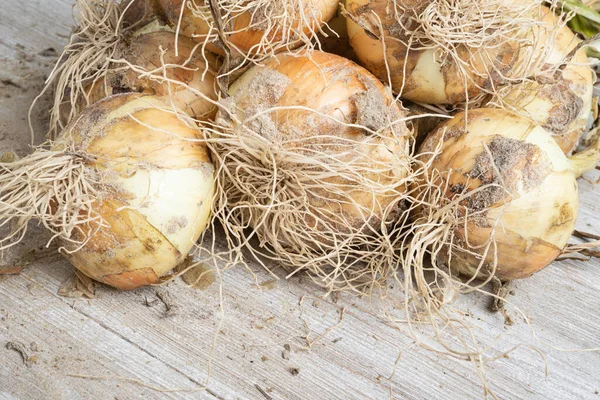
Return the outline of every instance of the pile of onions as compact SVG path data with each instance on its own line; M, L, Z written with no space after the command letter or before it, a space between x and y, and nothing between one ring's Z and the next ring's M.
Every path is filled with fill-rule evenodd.
M338 0L260 0L256 1L242 0L158 0L170 24L182 34L193 38L204 45L206 49L221 55L225 54L225 45L231 52L244 56L267 55L286 50L290 50L302 44L309 44L324 24L334 16L338 7Z
M58 83L53 113L54 131L67 127L53 147L4 168L4 207L8 211L18 197L24 199L4 220L39 218L62 242L72 264L93 278L123 289L155 282L187 254L207 223L211 208L222 225L232 253L245 248L261 262L276 261L294 273L304 271L329 290L345 288L360 291L385 280L405 255L433 252L436 260L472 277L523 278L544 267L560 253L572 230L577 207L575 175L584 170L566 158L579 143L592 107L593 75L574 35L538 0L433 1L409 0L348 0L338 15L338 0L129 0L118 3L77 1L81 22L51 78ZM411 130L422 136L443 119L413 123L392 92L415 103L410 115L427 115L431 109L467 110L439 127L422 142ZM59 195L37 181L29 168L35 162L34 172L47 174L49 165L66 179ZM342 57L316 50L321 39L326 49L360 60L366 69ZM152 244L144 236L150 224L164 239ZM67 222L56 219L61 207L67 209ZM132 237L131 221L145 225ZM156 186L155 174L165 174L165 185ZM405 265L424 266L422 259L406 261ZM160 263L149 263L154 250L158 251ZM14 234L21 235L27 227L20 224ZM328 41L323 26L331 21ZM15 188L11 176L23 177ZM25 205L35 210L23 218ZM123 253L141 261L124 260Z
M450 121L444 123L429 135L419 150L421 160L427 167L427 172L419 183L419 209L414 226L414 243L423 246L421 240L426 240L435 263L445 263L452 270L474 277L484 278L494 276L503 281L525 278L547 266L562 252L573 231L578 208L577 182L570 162L548 132L528 119L504 110L484 108L458 114Z
M251 251L281 263L293 272L305 270L320 284L330 289L347 288L359 289L379 278L392 268L381 245L388 237L401 212L411 174L409 152L410 133L404 122L404 115L392 96L376 78L363 68L339 56L316 51L309 53L280 55L250 69L232 85L217 117L219 128L212 145L222 178L222 201L230 211L222 218L229 235L237 245L245 245L252 236L259 240L259 248L250 247Z
M40 149L21 160L0 164L0 212L3 226L12 223L12 233L1 241L4 246L14 245L25 234L29 220L37 220L47 228L60 243L62 252L76 268L91 278L123 290L131 289L158 282L160 278L185 259L208 223L212 208L215 186L214 168L208 149L202 142L197 130L187 125L163 98L135 94L122 94L109 97L84 110L78 119L68 127L49 149Z
M406 99L429 104L456 104L472 100L473 106L501 107L530 118L550 132L566 154L570 155L579 143L592 111L592 100L595 75L588 65L585 50L576 50L580 42L553 11L535 1L517 2L510 0L491 0L487 2L472 2L474 9L464 2L457 2L453 7L460 10L464 18L472 17L473 23L460 26L462 19L456 21L444 20L453 8L445 1L422 2L374 0L347 0L348 30L351 43L360 61L383 81L389 81L392 87ZM490 25L503 22L500 32L489 33ZM434 32L443 32L448 29L448 37L434 38ZM508 22L503 19L512 13L518 13L519 17ZM498 19L483 24L485 15ZM498 10L514 9L499 16ZM580 174L591 167L587 165L581 168ZM478 13L482 9L489 10L488 14Z

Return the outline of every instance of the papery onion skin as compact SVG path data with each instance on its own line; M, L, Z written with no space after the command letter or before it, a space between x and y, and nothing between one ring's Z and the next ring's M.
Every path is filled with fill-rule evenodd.
M284 27L281 22L282 17L278 15L270 21L276 24L274 31L266 32L264 28L258 27L266 21L253 19L253 13L260 14L267 6L268 1L262 1L253 12L249 11L222 17L231 19L231 26L224 26L228 43L243 54L266 54L272 49L256 47L266 39L273 47L279 47L278 51L285 51L303 44L299 41L294 42L293 38L285 38L283 31ZM193 38L201 43L205 42L208 34L215 34L215 30L202 18L194 16L189 7L184 6L183 14L180 21L183 2L189 0L158 0L171 26L175 27L180 26L180 33ZM303 35L318 31L320 27L334 16L338 7L338 0L296 0L303 11L304 16L310 20L308 24L302 26ZM206 48L215 54L224 55L223 46L217 41L206 43ZM230 0L217 3L224 3L232 9L235 4L244 5L249 1L241 0ZM286 24L294 29L300 29L299 22L291 17L287 17ZM208 4L208 0L197 0L195 4L199 6ZM271 5L281 4L282 0L272 0ZM211 18L210 11L207 6L207 18ZM228 12L224 10L223 14Z
M461 221L453 227L454 234L453 249L439 253L441 260L447 264L451 255L450 268L469 276L487 277L492 273L502 281L526 278L550 264L562 251L573 232L578 208L577 184L570 162L547 131L525 118L501 109L477 109L469 111L467 120L465 113L461 113L429 135L419 150L423 159L430 159L440 141L444 138L440 153L432 160L431 171L437 170L441 173L440 188L446 188L445 198L451 200L487 185L481 192L465 197L459 208L460 215L470 214L466 225ZM478 273L482 249L491 237L497 248L497 266L493 263L495 248L493 244ZM493 156L495 166L490 163L490 152Z
M160 31L143 34L132 38L130 42L122 42L117 58L124 60L144 71L153 71L159 79L140 76L141 72L132 70L126 63L113 63L105 78L97 81L87 89L89 105L113 94L125 92L135 92L160 96L176 108L197 119L212 119L217 112L216 100L217 96L216 81L216 72L218 64L214 56L209 54L203 55L198 45L188 37L177 37L173 32ZM164 65L168 66L165 71L166 78L173 81L169 83L159 78L164 74L160 69ZM87 105L82 102L77 106L82 109ZM166 52L161 55L161 49Z
M158 282L160 278L184 260L208 223L215 189L214 167L207 149L199 140L197 131L190 128L173 113L169 112L169 105L159 98L134 94L124 94L109 97L86 109L76 121L66 128L52 148L58 150L73 146L78 153L85 154L89 161L88 167L99 172L103 178L102 185L108 188L95 207L107 226L102 226L79 251L64 254L77 269L92 278L123 290L128 290Z
M508 76L518 58L519 48L517 44L506 41L491 44L484 49L470 50L463 46L456 47L457 55L462 61L468 63L463 70L467 77L460 73L460 68L454 60L449 59L442 63L439 59L441 49L437 47L421 49L417 43L412 50L400 41L407 43L409 38L403 36L401 28L397 27L395 18L389 10L392 6L390 0L346 0L346 7L351 17L348 18L348 32L351 44L362 65L384 82L389 83L396 93L400 93L403 98L417 102L432 104L454 104L461 103L479 93L483 87L489 89L503 81L503 76ZM418 13L429 3L421 0L396 0L412 12ZM384 35L385 39L383 42L369 34L355 21L362 19L373 26L373 33L378 36ZM390 30L394 29L401 31L395 34Z

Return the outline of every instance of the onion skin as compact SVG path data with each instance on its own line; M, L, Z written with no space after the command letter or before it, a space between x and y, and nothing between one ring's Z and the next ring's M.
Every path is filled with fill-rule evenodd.
M133 94L124 94L109 97L86 109L78 119L68 127L54 145L54 151L72 146L90 159L88 167L102 173L103 185L109 188L93 209L102 216L107 226L102 226L79 251L64 254L75 267L89 277L122 290L129 290L156 282L185 258L207 225L211 211L214 188L214 169L207 148L197 140L197 132L178 119L176 115L159 109L169 109L168 105L156 97ZM83 236L84 229L78 234ZM142 125L133 118L148 126Z
M232 16L232 26L223 29L230 33L226 35L228 43L243 54L258 54L267 53L270 49L257 48L267 33L264 29L256 29L250 26L254 23L251 12L246 11L242 13ZM301 3L310 22L302 31L306 34L316 30L335 15L338 5L338 0L296 0ZM194 16L189 8L185 7L181 21L180 33L193 38L201 43L205 42L207 35L211 32L211 28L204 19ZM171 26L177 27L180 19L182 4L185 0L158 0ZM299 46L302 42L292 43L284 43L282 27L279 27L269 33L269 42L276 43L283 51ZM225 55L224 50L219 42L208 42L205 47L214 54ZM238 1L230 1L231 5L235 3L243 4L248 1L242 0ZM290 25L294 28L298 29L298 22L292 21ZM206 4L206 0L196 0L198 5ZM283 0L272 0L275 3Z
M408 48L389 31L396 22L393 16L388 13L389 0L346 0L346 7L352 17L348 19L348 33L351 45L362 65L384 82L389 82L386 61L390 71L391 87L404 98L416 102L432 104L459 104L479 93L483 87L488 89L502 81L502 77L508 75L518 58L519 49L515 44L506 42L480 50L473 50L472 56L465 46L456 48L460 59L471 64L466 70L467 78L461 75L459 67L450 59L443 63L437 59L436 54L440 49L432 48L421 50ZM380 37L379 22L372 13L379 15L385 37L384 43L370 35L358 24L352 20L361 20L373 27L373 33ZM416 12L428 3L421 0L402 0L402 4Z
M382 170L381 174L364 172L364 177L380 184L392 186L394 181L399 181L407 176L407 158L410 134L403 121L397 122L394 129L385 129L376 136L372 136L354 127L346 127L337 123L327 124L328 120L317 118L315 123L310 123L316 111L350 124L361 124L361 115L370 118L356 99L367 93L372 94L385 108L378 110L395 120L400 120L404 115L382 84L366 70L350 61L336 55L315 51L308 56L280 55L264 62L261 67L255 67L247 72L232 85L229 92L236 106L235 110L242 120L252 115L252 111L272 107L307 107L315 111L287 109L278 110L272 113L270 117L277 128L272 145L303 152L322 151L330 155L339 154L338 159L359 165L367 165ZM341 231L348 231L347 223L354 228L363 225L366 218L363 207L372 211L371 220L373 225L378 225L383 217L381 213L390 203L396 200L396 192L382 193L374 199L372 188L337 176L321 180L324 187L314 190L309 204L320 213L330 213L345 216L345 222L329 221ZM273 104L268 104L268 100L257 95L253 87L267 76L264 84L269 85L268 79L274 79L288 83ZM337 148L331 136L357 141L355 152L346 156L343 147ZM335 186L349 185L347 198L341 198L328 191L328 185ZM313 221L308 217L306 225L314 225ZM382 129L382 126L370 126L374 130Z
M430 170L438 170L442 177L439 187L446 188L445 197L450 200L488 184L502 185L502 189L489 186L478 194L471 195L460 203L461 216L469 212L467 223L459 222L454 227L454 247L451 253L450 268L468 276L488 277L492 270L497 278L503 281L525 278L544 268L558 256L566 245L574 229L578 207L577 183L570 163L562 151L546 131L528 119L501 109L478 109L469 111L467 121L464 113L457 114L454 119L443 124L430 134L420 148L421 157L432 162ZM491 236L497 246L497 266L493 262L493 245L481 268L477 271L482 256L481 249L489 240ZM441 152L432 161L431 156L444 136ZM443 262L448 263L450 251L442 251L439 255ZM495 167L491 165L488 150L493 154ZM467 233L470 246L465 244ZM495 171L500 171L501 180ZM492 230L498 220L497 228Z
M128 43L124 43L118 57L144 70L151 71L161 68L163 64L183 65L190 57L191 61L183 67L166 68L166 78L188 85L183 86L158 80L139 77L139 73L129 68L124 64L113 65L105 79L98 81L88 89L89 105L112 94L127 92L135 92L159 96L165 98L167 102L171 102L176 108L197 119L212 119L216 113L217 107L215 103L208 100L195 92L199 92L208 98L216 101L217 96L216 79L217 62L213 56L207 55L208 66L201 54L201 49L196 49L197 45L194 41L186 37L177 38L178 55L175 51L176 35L171 32L160 31L143 34L135 37ZM160 47L165 51L161 61ZM82 104L78 107L82 109L86 105ZM160 70L157 74L161 75Z

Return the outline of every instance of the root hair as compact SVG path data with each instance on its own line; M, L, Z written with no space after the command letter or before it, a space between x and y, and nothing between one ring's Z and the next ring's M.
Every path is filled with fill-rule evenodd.
M70 150L58 151L41 149L20 160L0 163L0 213L2 220L0 227L8 227L10 233L0 240L0 251L8 248L20 242L24 237L28 229L28 223L33 220L39 221L52 235L47 245L58 238L61 242L61 250L71 253L76 251L85 245L91 236L104 225L103 217L92 208L102 197L100 174L87 166L88 156Z
M110 64L110 59L115 57L119 43L123 41L127 33L134 27L123 28L122 23L124 14L116 1L106 0L76 0L73 10L74 27L68 42L55 66L51 72L41 93L35 99L30 109L29 117L33 140L33 129L31 125L32 112L38 100L53 88L53 103L50 113L49 129L47 135L51 139L55 138L76 116L78 112L78 105L83 98L86 106L90 104L89 94L86 89L91 85L102 81ZM66 108L68 112L65 118L60 118Z
M243 251L269 270L282 264L289 272L288 277L303 271L328 291L348 290L360 294L369 292L375 286L383 286L396 267L396 256L392 241L409 218L405 203L407 196L406 191L412 178L410 172L397 179L389 179L394 169L377 160L361 160L356 150L363 142L337 136L319 136L319 145L314 147L315 138L293 139L284 146L254 130L252 120L260 116L256 115L245 120L227 121L220 117L208 140L217 172L218 183L215 219L223 226L229 247L239 254L238 261L243 260ZM302 107L275 107L259 112L262 114L301 108L322 118L331 118L330 123L339 124L341 130L350 124ZM390 143L400 139L372 132L371 137ZM399 160L409 172L410 162L408 154L405 160ZM327 148L332 146L343 151L328 153ZM359 203L356 199L357 194L369 200ZM390 121L391 126L404 121ZM230 118L237 119L235 115L229 113Z
M301 47L304 51L321 47L318 38L319 33L327 35L324 30L327 26L326 21L322 21L323 27L315 27L312 19L320 20L323 16L307 11L302 1L296 0L209 0L205 1L191 0L186 0L182 6L187 8L193 16L202 20L210 28L207 34L199 35L203 40L204 45L211 44L221 47L233 59L229 68L224 68L224 74L232 74L248 62L258 64L263 60L281 52L292 52L296 49ZM241 31L234 29L236 17L244 13L250 15L250 22L248 27L241 28L254 32L259 30L264 32L259 42L247 50L241 49L226 38ZM215 16L220 16L221 20L216 23ZM183 7L179 23L183 15Z

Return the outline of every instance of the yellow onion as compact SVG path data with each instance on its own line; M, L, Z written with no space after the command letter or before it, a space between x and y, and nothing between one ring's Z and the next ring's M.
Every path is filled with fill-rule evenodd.
M220 7L218 11L222 18L219 22L231 50L245 55L270 54L274 51L288 50L310 41L324 24L336 14L339 0L220 0L214 2ZM224 51L217 35L218 26L214 21L208 0L158 0L170 24L180 28L179 32L206 44L207 49L217 54L223 55Z
M417 102L433 104L457 104L471 98L482 90L491 89L510 75L518 59L521 42L510 39L522 37L528 30L519 26L530 24L529 18L537 15L536 1L497 0L481 1L466 0L457 2L410 0L346 0L348 15L348 31L350 42L361 64L383 81L390 84L394 91L401 94L403 98Z
M60 241L64 255L79 270L91 278L123 290L127 290L154 283L185 259L209 222L215 188L214 167L206 146L201 142L197 131L178 118L169 104L157 97L134 94L123 94L109 97L86 109L76 121L67 127L50 150L39 150L15 163L2 165L0 176L0 208L3 222L19 221L13 229L20 235L25 233L28 219L37 219Z
M215 111L212 101L216 96L214 88L215 74L219 67L214 58L204 54L201 48L195 49L195 42L189 38L177 37L162 19L158 4L154 1L128 0L123 2L75 0L75 25L68 43L65 47L44 88L34 103L50 90L55 91L50 116L48 136L53 139L87 106L106 96L123 92L136 91L168 97L170 103L194 117L200 119Z
M568 155L576 148L588 122L592 109L593 87L595 80L595 74L590 67L585 51L581 48L570 58L570 54L580 42L566 25L558 30L551 28L557 25L557 18L551 10L544 8L545 14L543 20L548 27L540 30L539 45L545 44L544 49L536 49L535 53L543 57L543 69L524 82L507 86L499 89L494 98L494 102L515 112L530 118L551 133L563 151Z
M113 94L128 92L137 92L162 97L176 108L197 119L213 118L217 110L216 101L216 76L217 62L212 55L203 55L197 44L188 37L177 37L173 32L159 31L135 36L130 41L118 43L115 59L121 60L112 63L104 73L102 79L98 78L86 88L87 98L79 99L75 115L88 105ZM67 107L63 111L63 120L68 120Z
M445 237L437 239L443 246L436 244L435 258L449 265L451 269L472 277L486 277L493 275L503 281L525 278L547 266L561 253L573 231L578 209L577 184L570 162L546 130L528 119L502 109L476 109L456 116L430 134L420 148L420 156L428 167L429 182L421 185L423 207L415 225L447 226Z
M358 266L357 259L378 258L379 252L366 252L360 257L352 253L363 246L374 245L383 237L379 232L395 221L401 206L410 170L409 153L410 134L404 122L404 113L381 83L365 69L342 57L318 51L295 54L282 54L248 70L229 88L230 97L223 101L216 120L220 128L213 151L218 157L223 173L223 200L229 210L224 224L243 244L247 236L257 236L267 256L282 263L293 271L306 270L320 283L330 288L342 286L359 287L358 280L367 280L373 275ZM244 227L254 228L252 233L244 234Z

